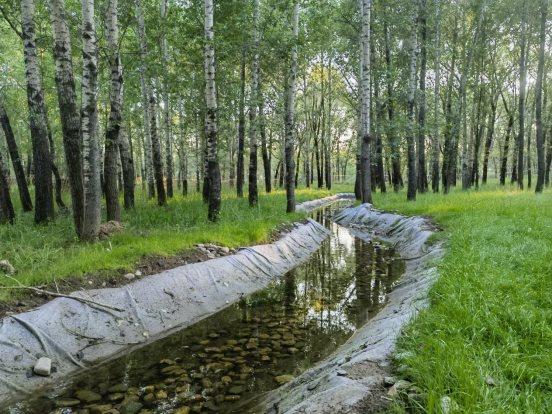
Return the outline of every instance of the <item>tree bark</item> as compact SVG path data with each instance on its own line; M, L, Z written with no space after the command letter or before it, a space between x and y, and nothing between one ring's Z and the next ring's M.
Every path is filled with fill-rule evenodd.
M134 208L135 204L135 173L134 162L132 153L130 133L121 127L119 131L118 144L123 176L124 207L127 210Z
M372 203L371 176L371 161L370 146L371 142L370 129L370 71L371 67L370 62L370 28L371 0L360 0L361 28L361 57L360 61L361 65L360 72L361 120L360 170L361 178L360 183L361 199L362 203Z
M118 0L109 0L106 21L106 29L108 42L110 73L110 111L108 125L106 131L104 171L107 220L121 221L120 205L118 196L117 175L117 159L119 155L119 148L121 148L120 156L123 170L125 201L125 208L131 208L134 204L134 182L132 160L127 149L129 145L125 138L121 139L121 133L123 90L123 78L122 67L119 52L118 11ZM128 177L132 173L132 178Z
M79 238L83 238L84 210L84 195L81 141L81 128L79 112L77 108L77 101L72 61L70 35L66 17L64 0L50 0L50 14L54 38L54 57L56 69L56 83L63 135L63 141L72 201L73 215L76 232Z
M153 135L155 132L155 139L158 145L155 109L155 101L153 98L153 116L151 112L152 106L151 78L149 78L147 65L148 51L143 10L141 0L135 0L138 38L140 49L140 66L139 66L142 95L142 104L144 112L145 152L146 172L148 187L148 198L152 198L155 196L156 184L156 177L154 164L153 145L154 138ZM158 194L158 201L164 199L164 184L163 186L163 194ZM152 118L154 122L152 126L151 123Z
M384 31L386 70L387 90L387 105L388 117L387 136L390 146L392 170L392 182L394 191L398 192L402 186L401 166L400 155L400 142L395 133L394 120L395 101L393 91L393 73L391 53L391 46L390 33L387 22L384 20Z
M492 147L496 120L496 113L497 107L498 93L495 93L494 97L491 97L491 111L489 115L489 120L484 148L483 165L482 180L482 184L486 184L488 176L488 168L490 153Z
M417 166L417 184L419 193L425 193L428 189L428 185L426 163L425 142L426 134L426 98L425 94L426 90L427 46L426 48L427 37L426 0L420 0L419 22L421 35L420 44L420 73L418 98L418 129L417 152L418 163Z
M519 69L520 76L519 81L518 121L519 129L517 139L517 175L516 177L519 189L523 189L524 185L524 147L525 125L525 110L526 88L526 74L527 70L526 65L526 49L527 45L526 32L526 5L524 1L522 6L521 29Z
M271 162L269 152L270 150L267 144L266 133L266 125L264 111L264 99L260 85L259 86L259 124L261 140L261 147L263 163L264 174L265 188L265 193L270 193L272 189L271 176Z
M244 159L245 137L245 102L246 64L246 46L244 45L242 49L240 76L239 114L238 117L238 141L237 160L236 189L238 197L243 197L244 173Z
M439 159L440 146L439 142L440 132L440 116L439 112L440 88L440 71L441 49L441 0L435 0L435 51L434 72L435 76L434 93L434 130L431 142L432 151L431 160L431 174L432 190L435 194L439 192L439 168L440 170Z
M325 162L324 167L324 171L325 183L326 189L330 190L332 186L332 166L331 159L332 137L332 122L333 100L333 93L332 86L333 88L332 67L332 58L330 57L328 65L328 105L326 135L326 139L324 143L324 158Z
M0 123L4 132L8 149L16 179L21 203L24 212L28 212L33 210L33 207L28 187L24 169L21 160L17 144L10 122L9 118L5 109L4 104L0 97Z
M157 193L158 206L162 206L166 204L166 195L163 170L163 164L160 144L157 127L157 106L155 97L152 88L152 80L148 73L148 69L147 61L148 51L145 30L145 26L141 0L136 0L136 5L138 24L138 31L140 44L142 63L145 69L145 94L148 100L149 127L151 142L151 148L153 167L153 173L155 181L155 189Z
M543 83L546 35L547 12L548 4L548 0L541 0L540 9L541 16L540 29L540 40L537 77L536 88L536 108L535 112L536 122L536 135L537 157L537 179L535 191L537 193L542 193L545 181L545 142L542 118L542 109L543 105L542 101L543 91Z
M181 171L182 193L183 197L188 195L188 149L186 140L185 123L183 108L183 103L181 100L179 103L179 118L180 140L180 153Z
M385 176L383 162L383 144L381 134L381 127L385 114L384 106L380 99L380 85L378 79L373 79L373 97L374 101L376 118L375 121L375 165L372 184L376 184L379 186L382 193L386 192ZM375 67L376 55L374 41L371 44L371 57L372 63Z
M162 23L161 38L161 44L163 71L163 99L164 103L163 112L163 121L165 138L166 162L167 197L172 198L174 193L173 186L174 173L173 154L173 147L171 131L170 114L169 86L168 73L168 49L166 35L165 31L167 27L168 0L160 0L160 11Z
M295 106L296 84L298 60L298 51L297 46L299 35L299 0L294 0L293 5L292 20L292 28L293 44L291 50L290 63L290 67L287 79L285 97L285 141L284 145L285 161L285 179L287 205L286 210L289 213L295 211L295 163L294 158L295 136ZM284 168L282 163L282 169Z
M259 94L259 40L260 36L259 31L259 21L260 7L259 0L253 0L253 17L252 62L251 90L249 111L250 121L249 137L250 145L249 178L248 195L250 207L255 207L258 203L257 171L258 169L258 146L257 133L258 127L257 112L259 104L258 96Z
M83 28L82 27L83 49L82 103L81 112L81 129L83 150L84 206L84 213L82 235L82 240L94 241L98 236L101 219L101 194L100 171L100 150L97 129L97 84L98 68L96 32L94 18L94 0L82 0Z
M448 181L452 178L450 170L454 167L451 165L453 162L452 157L454 152L453 145L453 137L452 135L454 131L453 122L453 110L452 106L454 79L455 75L457 54L458 32L458 18L455 14L452 44L452 54L449 74L448 75L444 112L445 118L444 144L443 149L442 179L443 191L446 195L454 183Z
M215 77L215 61L214 38L214 7L213 0L204 0L205 20L204 24L205 34L204 62L205 76L206 81L205 90L205 99L206 105L205 124L206 146L207 178L209 191L208 200L208 217L210 221L218 221L220 213L221 201L221 180L217 150L217 103Z
M0 224L8 223L13 224L15 219L15 214L12 203L10 193L10 189L8 177L8 170L7 165L4 160L2 153L0 151Z
M416 91L417 59L418 42L417 35L417 25L416 10L413 14L410 44L410 58L409 81L407 95L407 112L408 120L406 136L408 151L408 177L407 200L412 201L416 199L417 182L415 140L414 136L415 132L415 116L414 112ZM419 0L415 3L419 7Z
M34 219L35 223L43 223L54 218L54 212L52 182L52 161L49 144L47 119L40 70L37 55L34 19L35 7L33 0L21 0L22 36L24 47L24 54L26 81L27 99L29 111L29 121L32 144L32 169L34 174L35 194L35 212Z

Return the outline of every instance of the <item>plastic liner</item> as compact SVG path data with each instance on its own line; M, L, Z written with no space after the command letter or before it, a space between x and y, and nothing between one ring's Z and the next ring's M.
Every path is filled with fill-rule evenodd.
M332 203L343 200L354 200L356 196L352 193L339 193L334 195L322 198L304 202L296 206L296 211L302 212L300 211L308 212Z
M139 280L124 287L75 292L71 295L83 299L58 298L32 311L4 318L0 323L0 405L39 388L50 385L68 375L124 353L135 347L144 345L194 323L222 309L242 297L264 287L272 281L307 260L329 234L328 230L312 219L305 224L296 224L292 230L275 243L244 248L234 255L219 258L200 263L186 265ZM52 359L54 370L47 378L32 375L32 368L37 360L44 356Z
M319 414L379 412L387 402L383 379L390 374L389 360L402 327L423 308L427 306L427 292L437 276L436 264L443 254L442 243L428 243L428 238L437 230L428 219L420 217L409 217L377 211L369 204L343 209L333 218L338 224L352 228L355 236L368 240L376 238L394 245L397 252L406 262L405 273L388 297L388 302L376 316L355 332L353 336L333 354L299 376L293 381L271 392L255 403L254 408L248 407L250 412L277 413L300 413Z

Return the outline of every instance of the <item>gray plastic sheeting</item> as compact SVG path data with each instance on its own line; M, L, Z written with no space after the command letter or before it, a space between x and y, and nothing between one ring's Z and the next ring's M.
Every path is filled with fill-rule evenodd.
M334 195L322 198L304 202L296 206L296 211L301 212L308 212L313 210L338 201L350 200L354 200L355 196L353 193L339 193Z
M352 228L355 236L367 240L375 238L394 244L397 252L406 262L405 273L388 297L388 302L379 313L362 327L332 355L287 384L268 394L258 402L253 412L278 413L300 413L319 414L380 412L385 399L384 377L389 374L389 360L402 327L423 308L427 306L427 293L437 275L436 264L443 252L441 243L429 244L428 239L436 230L429 220L421 217L407 217L375 210L369 204L343 209L334 218L338 224Z
M273 244L243 248L236 254L199 263L186 265L151 276L119 288L74 292L74 296L94 301L97 305L68 298L58 298L32 311L4 318L0 323L0 404L49 384L79 370L124 353L136 346L141 346L194 323L259 289L308 259L330 232L317 222L310 220L305 224L295 225L291 231ZM52 359L55 370L48 379L29 375L37 359L45 355Z

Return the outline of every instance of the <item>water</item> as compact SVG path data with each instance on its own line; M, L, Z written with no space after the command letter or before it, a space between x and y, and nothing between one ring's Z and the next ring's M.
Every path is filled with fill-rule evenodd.
M353 236L350 231L331 222L328 218L331 208L315 212L313 217L331 230L331 236L309 260L266 288L190 327L84 374L45 394L12 406L6 411L13 413L78 413L83 414L152 413L173 413L244 412L240 406L287 381L330 354L351 336L354 331L377 313L385 302L386 296L403 271L403 262L396 257L392 248L375 242L366 242Z

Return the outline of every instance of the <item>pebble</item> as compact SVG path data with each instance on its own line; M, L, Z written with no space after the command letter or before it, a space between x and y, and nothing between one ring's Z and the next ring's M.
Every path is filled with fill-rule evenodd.
M59 407L63 408L72 407L76 406L80 404L80 400L76 399L61 399L56 401L56 406Z
M112 402L122 401L125 397L126 396L122 393L113 393L108 396L108 400Z
M449 414L451 413L459 410L459 407L457 403L449 396L443 396L440 401L441 409L442 414Z
M124 275L124 278L128 280L132 280L135 279L135 274L131 273L128 273Z
M157 392L156 391L155 398L158 400L166 399L168 397L167 393L163 390L161 390Z
M155 388L153 385L149 385L145 387L144 386L143 390L145 394L150 394L154 392Z
M48 376L51 374L52 366L52 362L50 358L44 357L42 357L38 359L38 360L35 364L33 370L36 375L44 376Z
M153 393L149 393L145 395L143 399L144 402L149 403L153 402L155 399L155 395Z
M399 380L390 388L388 392L388 396L392 398L398 396L399 392L402 391L406 390L412 386L412 385L413 384L408 381L404 380Z
M9 275L15 274L16 270L11 263L7 260L1 260L0 263L0 271L1 271Z
M88 390L79 390L75 392L75 397L81 401L81 402L88 403L93 403L101 401L101 395L92 391Z
M143 406L140 402L132 401L127 403L123 403L120 408L120 413L123 414L135 414L139 413Z
M105 414L107 413L113 408L111 404L97 404L86 407L90 410L90 414Z
M120 383L122 384L117 384L109 388L108 391L110 393L124 393L128 391L128 385L124 384Z
M485 383L489 386L494 387L496 384L495 380L492 377L488 376L487 376L485 380Z

